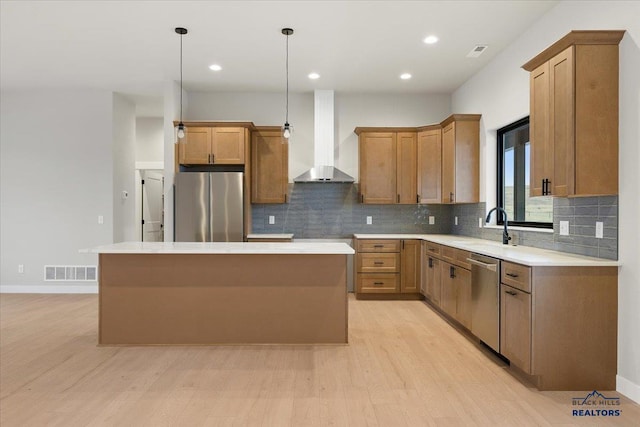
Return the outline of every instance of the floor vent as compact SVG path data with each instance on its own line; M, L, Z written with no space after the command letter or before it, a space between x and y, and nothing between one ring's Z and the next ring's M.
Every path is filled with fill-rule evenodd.
M488 47L488 45L476 45L467 55L467 57L472 58L476 58L480 56Z
M97 279L97 266L93 266L89 265L85 266L75 266L53 265L44 265L44 281L51 281L96 281Z

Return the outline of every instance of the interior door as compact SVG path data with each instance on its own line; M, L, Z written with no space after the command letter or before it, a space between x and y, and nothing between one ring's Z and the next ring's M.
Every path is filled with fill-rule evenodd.
M142 241L147 242L156 242L163 241L163 225L164 213L163 209L164 203L164 182L163 173L156 171L141 171L142 181Z

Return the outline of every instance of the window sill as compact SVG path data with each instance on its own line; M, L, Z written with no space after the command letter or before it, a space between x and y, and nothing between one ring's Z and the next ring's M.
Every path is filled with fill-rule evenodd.
M551 234L555 231L551 228L538 228L530 227L512 226L508 226L508 230L521 231L535 232L542 233L551 233ZM504 227L500 225L484 225L484 228L494 229L498 229L502 230Z

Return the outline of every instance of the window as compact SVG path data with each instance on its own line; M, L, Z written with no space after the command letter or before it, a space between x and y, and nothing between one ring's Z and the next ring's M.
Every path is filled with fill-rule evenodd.
M553 204L551 196L543 197L530 197L529 187L530 179L530 153L529 130L529 116L497 131L498 155L497 180L498 184L497 193L497 204L507 212L510 225L546 228L553 228ZM498 216L498 224L503 224L502 216Z

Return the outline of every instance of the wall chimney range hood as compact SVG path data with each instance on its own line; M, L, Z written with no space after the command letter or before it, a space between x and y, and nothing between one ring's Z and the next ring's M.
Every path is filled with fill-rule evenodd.
M314 93L314 167L308 170L294 179L294 183L353 183L355 179L334 166L334 138L335 134L334 123L334 90L316 90Z

